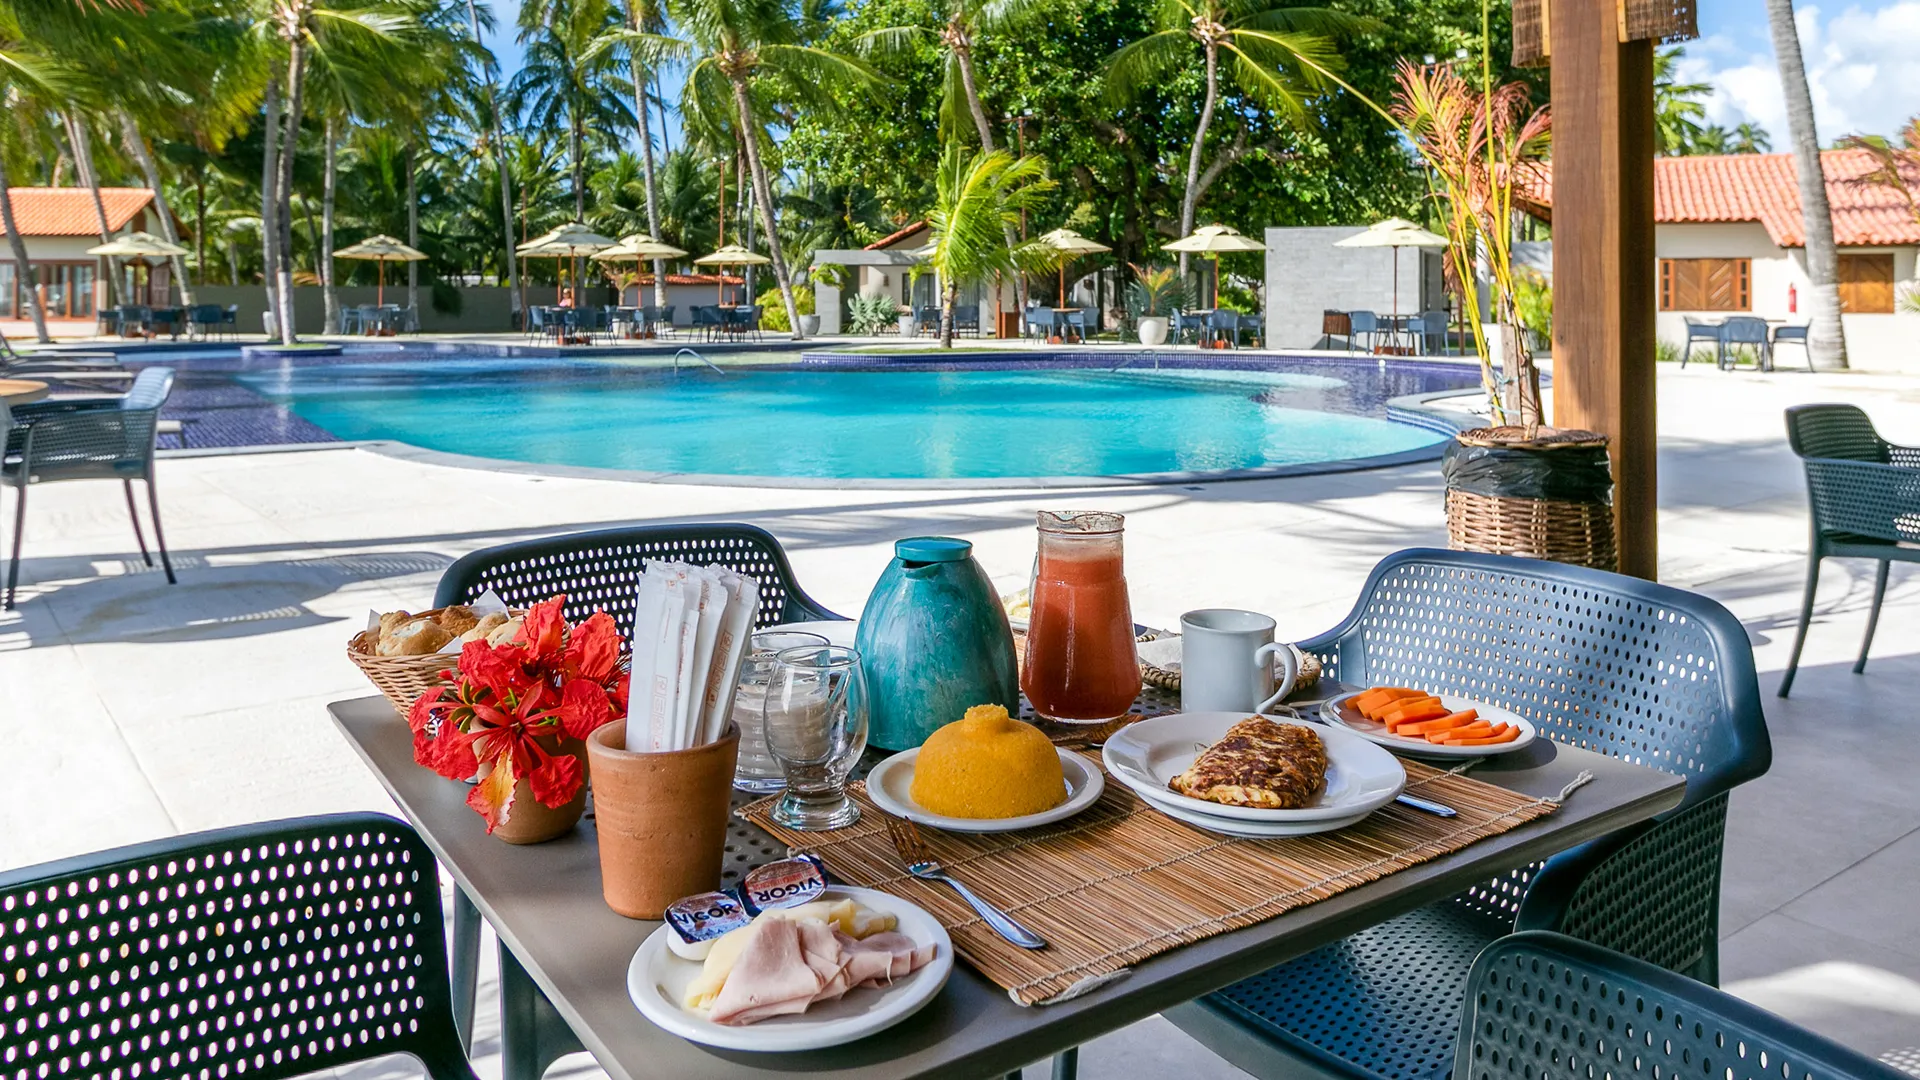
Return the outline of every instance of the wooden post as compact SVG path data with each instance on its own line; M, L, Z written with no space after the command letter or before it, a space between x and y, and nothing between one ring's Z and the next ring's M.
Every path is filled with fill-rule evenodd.
M1654 243L1652 42L1620 42L1619 0L1549 0L1553 124L1553 282L1555 294L1553 398L1555 426L1598 431L1611 437L1619 563L1622 572L1653 580L1658 573L1655 398L1655 346L1656 268Z

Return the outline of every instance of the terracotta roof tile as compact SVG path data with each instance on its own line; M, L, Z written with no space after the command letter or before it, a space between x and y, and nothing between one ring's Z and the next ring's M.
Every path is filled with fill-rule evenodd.
M1766 227L1775 244L1787 248L1805 245L1794 162L1789 153L1658 158L1655 162L1655 210L1658 223L1711 223L1757 221ZM1837 244L1848 247L1920 244L1920 222L1898 193L1887 188L1852 182L1875 167L1866 151L1847 149L1821 152ZM1542 171L1526 183L1520 200L1551 215L1551 171ZM1920 187L1920 169L1912 173L1913 186Z
M85 188L17 188L8 189L17 226L23 237L48 236L99 236L98 222L89 191ZM133 220L153 199L150 189L105 187L100 190L110 232L116 232Z
M922 230L927 228L927 221L916 221L873 243L865 246L864 250L882 250L909 237Z

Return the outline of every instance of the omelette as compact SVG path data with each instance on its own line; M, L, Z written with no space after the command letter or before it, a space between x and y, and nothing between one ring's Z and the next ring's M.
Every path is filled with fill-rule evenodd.
M1171 780L1168 787L1185 796L1227 805L1277 810L1300 809L1311 804L1322 788L1329 762L1320 736L1308 726L1283 724L1259 717L1250 717L1233 725L1221 739L1203 751L1188 769Z

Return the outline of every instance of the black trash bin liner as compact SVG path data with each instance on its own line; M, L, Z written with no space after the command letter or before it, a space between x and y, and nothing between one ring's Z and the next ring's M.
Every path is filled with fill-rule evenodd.
M1608 452L1604 446L1533 449L1464 445L1456 441L1449 444L1444 457L1443 472L1448 490L1456 490L1489 497L1535 499L1611 505L1612 484Z

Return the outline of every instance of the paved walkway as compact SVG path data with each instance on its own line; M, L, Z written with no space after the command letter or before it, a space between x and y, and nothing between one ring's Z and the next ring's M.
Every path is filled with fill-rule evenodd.
M1032 510L1066 505L1110 507L1129 514L1129 570L1138 617L1165 626L1189 608L1226 603L1271 611L1289 638L1321 631L1345 611L1374 561L1398 547L1445 542L1437 466L1294 479L1072 493L825 491L664 486L457 469L338 449L169 460L160 491L182 583L172 588L138 561L118 494L105 485L56 485L33 492L20 610L0 617L0 717L15 763L0 798L0 867L16 866L155 836L263 818L389 804L322 715L325 701L369 691L341 650L370 610L426 606L439 570L464 551L531 534L636 521L745 519L782 537L808 590L833 609L857 613L896 536L938 531L974 538L983 564L1004 588L1024 583L1032 551ZM1830 563L1795 698L1771 697L1787 653L1802 580L1806 524L1800 471L1783 443L1781 409L1806 400L1860 401L1892 438L1920 444L1920 380L1882 376L1734 375L1694 370L1661 372L1662 578L1724 601L1751 630L1776 751L1773 772L1734 795L1728 838L1722 920L1724 982L1736 992L1872 1054L1920 1044L1920 906L1912 901L1920 838L1920 748L1911 723L1920 684L1920 579L1896 567L1872 666L1859 678L1847 671L1863 627L1870 569ZM1087 1077L1236 1076L1156 1019L1090 1045L1082 1061ZM482 1075L498 1075L496 1055L480 1061ZM485 1025L482 1054L498 1054Z

